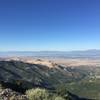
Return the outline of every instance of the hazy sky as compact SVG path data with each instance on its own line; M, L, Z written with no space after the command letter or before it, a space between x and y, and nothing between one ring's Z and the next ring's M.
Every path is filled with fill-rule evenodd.
M72 50L93 49L100 49L100 0L0 0L0 51L13 50L23 50L21 51L28 50L28 51L35 50L33 51L39 50L37 51L44 50L56 50L60 51L64 50Z

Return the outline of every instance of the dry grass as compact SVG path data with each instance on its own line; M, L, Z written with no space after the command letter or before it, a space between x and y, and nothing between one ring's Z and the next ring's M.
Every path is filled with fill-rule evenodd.
M68 59L60 58L53 58L55 59L51 58L53 59L48 58L44 58L38 59L30 57L18 57L20 58L16 57L10 57L12 58L7 58L7 60L15 60L20 61L18 60L28 63L35 64L39 64L47 66L50 68L55 67L56 64L62 64L66 66L66 67L69 66L74 66L72 67L76 66L74 67L83 66L100 66L100 59L99 58L97 59L93 59L89 58L88 60L88 58L84 58L78 59L79 58L70 59L66 58Z

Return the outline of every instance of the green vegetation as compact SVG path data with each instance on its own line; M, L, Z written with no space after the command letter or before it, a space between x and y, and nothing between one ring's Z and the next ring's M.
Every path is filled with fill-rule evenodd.
M62 97L67 98L68 94L67 96L67 91L68 91L64 84L60 84L62 85L58 85L55 91L58 95Z
M3 88L1 84L0 85L0 93L3 89Z
M47 90L43 89L35 88L37 89L31 89L26 91L26 95L28 96L29 100L48 100L49 96L49 94Z
M48 92L48 91L44 89L37 88L35 89L31 89L26 91L26 94L29 100L65 100L63 97L59 96L58 95L54 93L55 94Z
M56 92L59 94L60 92L60 95L65 96L63 95L67 92L65 91L70 91L72 93L81 97L90 98L91 99L100 100L100 87L99 89L100 85L100 80L96 79L90 79L92 80L87 79L89 80L83 80L79 82L75 82L67 83L64 85L65 84L61 85L63 84L57 86Z
M56 100L65 100L65 99L59 96L54 99Z

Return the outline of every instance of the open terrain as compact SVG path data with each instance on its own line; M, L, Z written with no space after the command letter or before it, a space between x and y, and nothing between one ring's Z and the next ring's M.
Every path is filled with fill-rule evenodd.
M100 91L99 87L100 83L100 58L96 56L99 56L99 51L97 55L91 55L91 52L87 57L87 52L85 52L84 56L83 53L79 56L80 55L72 54L74 55L72 58L71 54L72 55L71 53L69 58L68 56L69 55L64 53L58 54L40 54L33 56L28 56L24 55L18 56L20 55L1 56L0 61L0 83L5 89L8 88L9 88L19 93L25 93L26 90L34 88L44 88L55 93L56 90L60 88L60 90L63 91L59 93L62 93L66 90L61 90L62 89L66 89L68 94L69 94L69 98L71 95L71 100L76 100L77 96L78 94L78 98L87 98L95 100L99 100L100 99L100 95L99 91ZM84 100L88 100L86 99L81 99Z

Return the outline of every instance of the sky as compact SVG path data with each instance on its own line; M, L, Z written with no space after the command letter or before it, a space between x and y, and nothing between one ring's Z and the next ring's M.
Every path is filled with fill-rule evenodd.
M77 50L96 49L100 49L100 0L0 0L0 51L62 51Z

